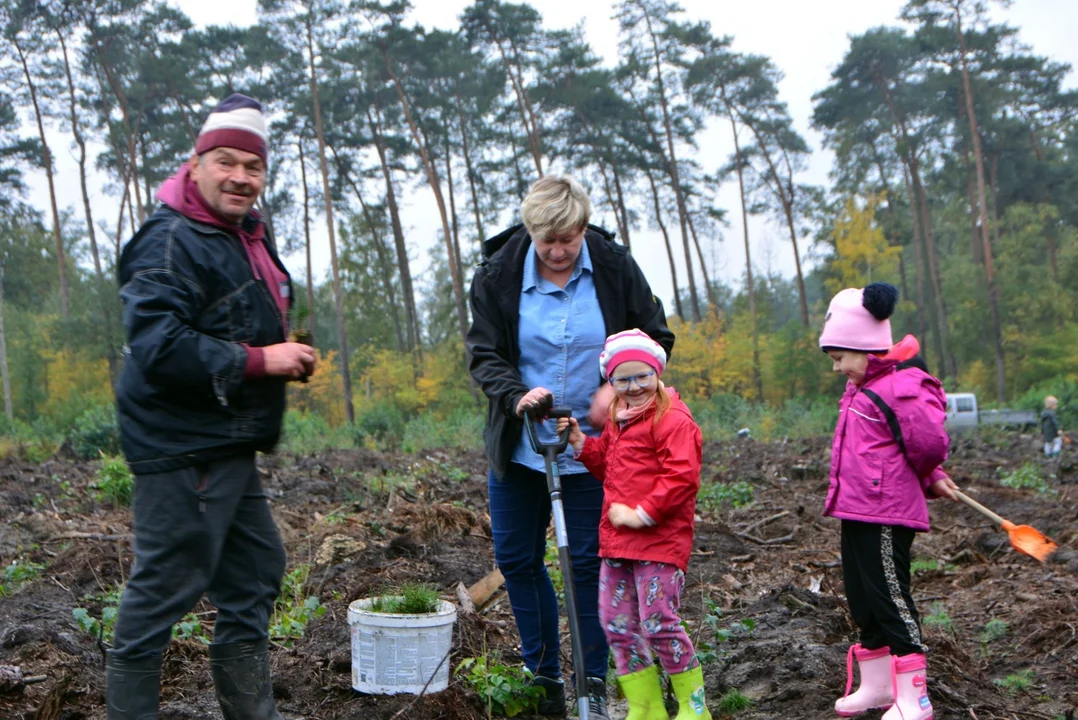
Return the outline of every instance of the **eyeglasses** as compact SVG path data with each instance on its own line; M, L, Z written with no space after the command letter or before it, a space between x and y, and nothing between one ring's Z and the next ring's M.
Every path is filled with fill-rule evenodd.
M611 385L618 391L624 391L629 389L634 382L638 388L643 389L650 387L653 381L656 372L652 370L647 372L638 374L633 376L611 377L610 380Z

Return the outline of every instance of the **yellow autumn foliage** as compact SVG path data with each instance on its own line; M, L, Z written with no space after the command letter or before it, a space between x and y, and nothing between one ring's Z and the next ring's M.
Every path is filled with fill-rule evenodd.
M870 196L861 207L854 198L848 199L842 213L836 221L832 233L834 254L830 261L825 287L832 294L851 287L862 287L874 281L892 278L897 274L898 259L901 253L901 247L890 245L882 230L875 221L876 208L880 200L878 196Z

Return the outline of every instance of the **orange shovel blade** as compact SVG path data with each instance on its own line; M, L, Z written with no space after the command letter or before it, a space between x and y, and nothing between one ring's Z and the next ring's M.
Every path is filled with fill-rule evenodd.
M1017 525L1005 520L1001 527L1008 533L1011 545L1017 551L1044 562L1058 549L1058 545L1034 528L1027 525Z

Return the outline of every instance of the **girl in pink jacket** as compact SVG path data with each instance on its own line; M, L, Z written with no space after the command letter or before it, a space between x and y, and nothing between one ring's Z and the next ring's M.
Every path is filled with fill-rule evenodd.
M848 649L846 694L835 703L836 713L847 717L889 707L882 720L932 720L933 712L926 688L926 650L910 589L911 548L915 532L929 530L926 498L944 496L954 500L955 485L939 467L946 458L950 441L944 429L946 400L939 381L915 366L904 367L920 348L912 335L893 346L889 319L898 300L897 288L885 283L874 283L862 289L846 289L832 298L818 344L832 358L834 370L848 377L833 440L830 485L823 514L841 519L841 548L845 591L852 617L860 629L860 642ZM851 694L853 658L857 659L861 679L859 689Z

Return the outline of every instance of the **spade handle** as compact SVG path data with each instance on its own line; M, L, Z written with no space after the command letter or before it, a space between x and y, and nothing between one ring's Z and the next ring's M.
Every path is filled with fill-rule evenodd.
M960 491L955 490L956 496L964 503L992 520L997 524L1002 526L1008 523L1005 519L987 508Z

